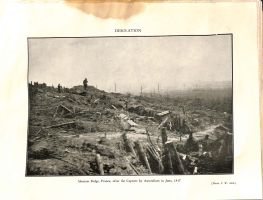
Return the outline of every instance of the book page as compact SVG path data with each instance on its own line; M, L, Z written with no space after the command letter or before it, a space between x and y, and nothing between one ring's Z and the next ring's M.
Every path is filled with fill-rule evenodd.
M189 2L118 2L54 1L9 1L1 3L0 22L1 30L1 118L2 124L0 152L2 160L1 196L5 199L72 199L91 198L126 199L165 198L188 199L262 199L262 191L260 121L260 101L261 33L261 1Z

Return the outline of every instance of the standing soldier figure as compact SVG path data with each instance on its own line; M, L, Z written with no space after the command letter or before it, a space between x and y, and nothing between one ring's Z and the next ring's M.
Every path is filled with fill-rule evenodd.
M61 93L61 86L59 82L58 87L58 92Z
M83 82L84 88L84 90L87 90L87 84L88 82L86 77Z

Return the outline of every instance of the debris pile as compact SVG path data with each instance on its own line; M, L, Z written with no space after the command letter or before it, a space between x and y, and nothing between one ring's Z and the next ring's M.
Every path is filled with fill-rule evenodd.
M206 108L190 107L186 108L172 98L163 100L115 93L107 93L89 85L84 90L83 86L76 86L72 88L59 87L59 89L35 82L37 83L29 84L29 119L27 165L26 174L30 176L39 175L135 175L158 174L199 174L232 173L233 155L233 136L231 126L231 116Z

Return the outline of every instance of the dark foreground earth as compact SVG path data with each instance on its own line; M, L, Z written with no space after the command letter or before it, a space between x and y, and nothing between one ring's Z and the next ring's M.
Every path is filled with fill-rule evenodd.
M26 176L81 175L131 175L184 174L222 174L233 173L233 142L232 119L232 89L221 89L178 91L168 95L146 94L135 96L129 94L107 93L89 85L86 92L81 85L70 89L64 88L60 94L57 89L41 84L29 85L29 118Z

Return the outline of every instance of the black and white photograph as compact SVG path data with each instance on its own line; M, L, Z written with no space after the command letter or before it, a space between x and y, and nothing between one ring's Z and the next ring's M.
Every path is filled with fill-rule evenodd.
M26 176L119 176L174 175L209 175L234 174L233 91L233 34L213 34L211 35L165 35L131 36L73 37L27 37L28 53L28 117Z

